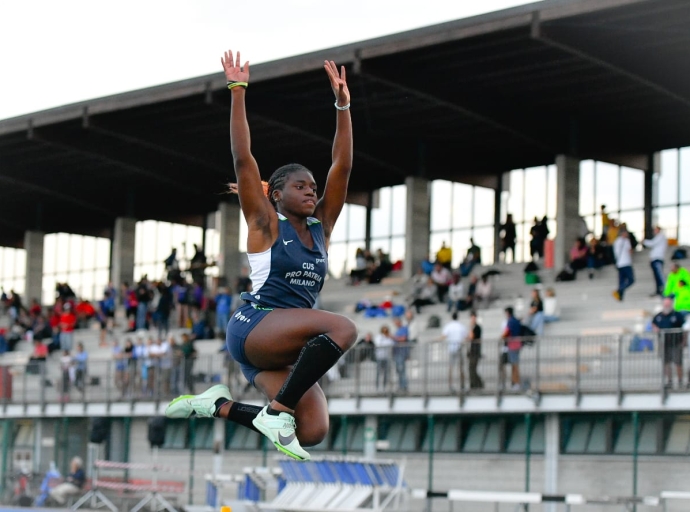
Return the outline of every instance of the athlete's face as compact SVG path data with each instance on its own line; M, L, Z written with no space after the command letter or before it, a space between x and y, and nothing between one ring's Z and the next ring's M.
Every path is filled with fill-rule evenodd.
M283 188L280 192L280 203L283 209L291 213L302 216L308 216L313 215L316 207L317 197L317 187L312 174L307 170L295 172L289 175Z

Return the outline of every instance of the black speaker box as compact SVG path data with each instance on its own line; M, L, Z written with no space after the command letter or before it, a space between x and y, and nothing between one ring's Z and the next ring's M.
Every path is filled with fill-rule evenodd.
M148 440L152 448L153 447L159 447L163 446L165 442L166 419L162 416L150 418L148 422Z
M108 418L101 417L97 417L92 419L90 435L89 441L92 443L100 444L108 440L109 435L110 431L110 423Z

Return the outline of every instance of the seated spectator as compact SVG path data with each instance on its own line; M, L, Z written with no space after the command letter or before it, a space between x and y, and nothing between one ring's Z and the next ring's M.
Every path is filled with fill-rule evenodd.
M437 288L437 292L438 302L443 303L447 294L450 285L452 281L452 274L448 269L438 262L434 265L434 269L430 275L430 276Z
M355 268L352 269L350 273L350 285L356 285L367 278L369 273L369 269L367 261L365 257L365 251L359 247L356 251L355 260Z
M41 372L41 365L45 363L48 355L48 347L40 340L34 339L33 353L29 360L26 370L28 374L32 374L37 375Z
M570 251L570 263L571 267L574 271L581 270L587 267L589 249L584 239L579 237L574 244Z
M75 308L75 312L77 319L77 325L81 328L86 328L90 320L96 316L96 311L92 304L87 300L82 300L77 304Z
M481 249L477 246L472 238L470 238L470 243L471 245L463 261L460 265L460 272L462 277L468 276L471 272L475 265L481 264Z
M36 298L32 299L29 311L29 314L35 317L36 317L42 314L42 308L40 304Z
M74 457L71 462L70 467L70 473L65 481L54 488L50 491L50 497L60 505L65 505L68 497L79 494L85 482L85 474L82 468L84 463L80 457Z
M470 283L469 283L465 300L467 310L468 309L472 309L474 303L478 279L477 275L472 275L470 278Z
M489 307L493 292L493 287L488 275L483 275L480 281L476 283L476 288L474 296L474 300L476 301L476 309Z
M543 301L544 322L549 323L554 322L559 320L560 312L558 308L556 295L555 294L555 290L552 288L547 288L545 294Z
M415 308L417 313L421 313L421 307L424 306L434 304L437 297L437 287L432 278L426 276L426 282L424 286L415 290L411 298L410 306Z
M464 311L466 308L466 296L460 274L454 273L452 277L452 282L448 289L447 310L448 312L455 311L453 312Z
M444 240L441 247L436 255L436 259L435 263L438 263L444 267L449 270L451 269L452 261L452 249L446 245Z
M605 263L605 257L603 248L596 238L592 237L589 242L587 256L587 267L589 271L589 278L593 280L594 274L594 270L602 267Z
M382 249L377 249L377 264L369 277L369 283L374 284L380 283L382 279L388 276L392 269L392 264L390 260L388 255L383 252Z
M671 265L670 271L667 277L666 284L664 291L664 296L676 296L680 281L684 281L686 283L690 283L690 272L686 269L680 266L681 265L675 260Z

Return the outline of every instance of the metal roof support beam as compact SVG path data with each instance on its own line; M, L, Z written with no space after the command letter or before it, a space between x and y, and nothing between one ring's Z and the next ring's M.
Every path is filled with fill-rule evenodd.
M690 99L680 95L652 81L641 76L586 52L550 38L543 33L542 27L539 18L538 12L534 12L531 28L531 38L544 44L587 61L593 64L618 74L684 105L690 108Z
M433 94L429 93L374 75L369 72L362 72L359 76L416 97L423 100L480 122L485 125L510 134L544 151L555 154L557 151L544 142L524 134L520 131L494 119L453 102L440 98Z
M248 115L262 122L291 133L307 138L312 141L332 147L334 141L327 137L316 134L310 131L263 115L250 112ZM369 163L380 167L404 177L406 175L403 169L386 161L362 151L354 149L354 157Z
M16 186L38 194L47 196L87 209L91 211L100 213L110 217L116 217L115 213L99 206L61 192L38 185L4 175L0 175L0 183Z
M171 179L157 173L125 161L107 156L99 152L49 138L46 138L43 134L35 133L33 139L41 143L54 146L69 152L76 153L86 157L112 165L117 166L138 175L144 176L160 183L163 183L179 191L200 196L207 196L199 191L189 187L182 183Z

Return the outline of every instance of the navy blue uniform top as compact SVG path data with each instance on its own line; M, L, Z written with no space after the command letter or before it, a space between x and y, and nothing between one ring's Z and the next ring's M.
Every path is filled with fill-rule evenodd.
M251 271L250 277L254 286L252 292L243 292L240 299L254 303L258 306L274 308L312 308L323 285L328 266L325 236L322 224L319 220L311 217L307 218L307 225L314 243L313 249L302 244L295 230L286 217L278 213L279 235L271 248L261 253L248 254Z

